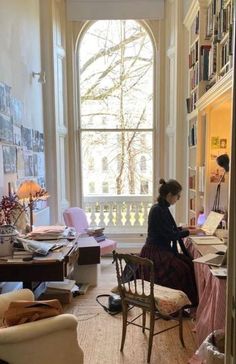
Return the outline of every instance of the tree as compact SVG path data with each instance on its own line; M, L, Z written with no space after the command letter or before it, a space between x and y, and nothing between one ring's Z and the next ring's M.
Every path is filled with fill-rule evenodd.
M152 86L153 48L148 33L137 21L100 21L93 24L85 34L79 50L81 120L81 128L88 130L83 132L83 155L86 160L91 153L91 146L103 151L106 144L104 135L108 134L108 140L113 141L108 149L110 178L115 179L115 189L117 194L127 193L134 194L137 189L137 183L141 181L141 172L137 167L137 157L144 153L150 160L152 147L149 142L143 143L143 132L152 130ZM113 167L118 164L119 168Z

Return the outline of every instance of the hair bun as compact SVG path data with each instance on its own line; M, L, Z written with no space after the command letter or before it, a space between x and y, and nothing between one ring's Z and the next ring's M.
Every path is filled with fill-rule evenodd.
M159 180L159 184L164 185L162 184L166 184L165 180L162 178Z

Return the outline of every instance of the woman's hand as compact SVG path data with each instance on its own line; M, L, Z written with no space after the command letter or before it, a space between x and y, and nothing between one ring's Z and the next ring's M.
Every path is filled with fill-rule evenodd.
M195 227L189 227L190 236L191 235L205 235L205 233L201 228Z

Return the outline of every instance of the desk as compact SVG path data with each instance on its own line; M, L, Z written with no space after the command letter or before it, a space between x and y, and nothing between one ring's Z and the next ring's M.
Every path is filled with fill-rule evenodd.
M226 299L226 279L213 276L208 265L204 264L195 263L194 265L196 281L198 289L199 299L199 303L196 314L196 322L195 326L197 343L199 346L212 331L218 329L225 329ZM192 239L187 239L185 243L188 250L191 255L195 258L200 257L201 255L197 247L191 240ZM209 246L205 246L206 252L209 252ZM201 251L205 248L201 245Z
M60 250L61 254L61 258L57 260L57 252L49 252L50 255L40 260L34 260L27 262L24 261L20 262L8 262L0 261L0 273L1 281L9 282L16 281L23 282L23 288L33 289L33 282L60 281L64 279L73 268L76 260L78 259L79 254L79 250L78 245L76 240L70 242L66 240L62 240L67 244Z

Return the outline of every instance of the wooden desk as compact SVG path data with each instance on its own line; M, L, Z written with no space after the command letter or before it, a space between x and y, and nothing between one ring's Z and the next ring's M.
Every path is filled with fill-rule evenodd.
M61 257L58 261L57 253L60 251L54 252L50 252L48 256L39 260L34 260L27 262L24 261L20 262L16 262L0 261L0 273L1 281L10 282L15 281L23 282L23 288L33 288L33 282L60 281L64 279L69 273L73 268L75 263L77 260L79 255L79 251L78 244L76 240L70 242L64 239L67 245L60 249Z
M196 281L198 289L199 299L199 303L196 314L196 322L195 326L197 343L199 346L211 332L217 329L223 329L224 331L225 325L226 303L226 284L227 280L224 278L220 278L213 276L208 265L196 263L194 265ZM197 246L188 238L185 243L190 254L195 258L202 256ZM201 246L201 252L205 254L210 253L210 246Z

